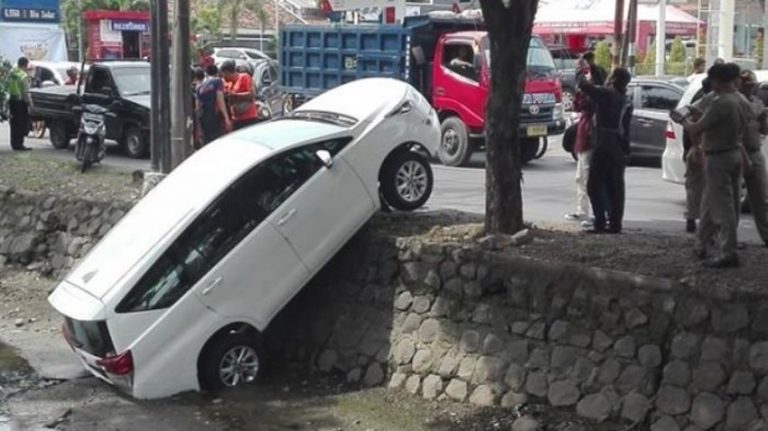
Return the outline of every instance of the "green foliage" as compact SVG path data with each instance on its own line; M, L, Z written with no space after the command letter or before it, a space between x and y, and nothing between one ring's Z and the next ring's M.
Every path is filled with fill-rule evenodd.
M653 67L656 63L656 43L654 42L649 46L644 59L643 64L644 65Z
M603 41L598 42L594 51L595 55L595 63L601 66L606 70L611 70L612 65L610 48L608 42L603 40Z
M8 78L13 67L10 61L0 56L0 123L8 118L8 99L9 99L7 90Z
M674 63L684 63L686 59L686 54L685 47L682 41L678 36L673 41L671 45L669 57L667 62Z
M266 21L267 17L263 10L263 8L260 0L218 0L218 8L222 11L227 11L229 15L230 27L230 40L236 40L239 27L239 18L243 11L248 10L255 14L259 20L263 23Z
M758 33L754 41L754 44L752 56L758 59L757 60L758 68L762 68L763 61L763 57L764 37L762 33Z

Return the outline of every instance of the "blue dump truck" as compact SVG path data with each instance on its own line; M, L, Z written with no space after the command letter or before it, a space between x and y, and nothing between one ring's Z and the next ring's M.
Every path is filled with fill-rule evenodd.
M425 16L407 17L402 25L353 25L339 24L319 26L292 25L281 28L279 39L279 60L281 68L281 91L283 95L283 112L287 113L306 101L333 87L358 79L369 77L389 77L409 82L428 99L440 116L442 133L439 157L443 164L457 166L466 164L474 151L484 146L485 109L490 83L490 45L482 20L448 14L443 16ZM565 125L562 103L562 91L552 56L541 40L533 38L529 49L526 86L521 116L522 160L526 162L543 155L547 146L547 136L562 133ZM453 61L461 56L466 57L460 62Z

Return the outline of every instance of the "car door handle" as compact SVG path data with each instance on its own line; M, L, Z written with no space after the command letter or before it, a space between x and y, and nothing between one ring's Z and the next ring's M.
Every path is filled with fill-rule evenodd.
M435 90L435 94L439 96L443 96L445 93L445 89L442 87L436 87Z
M221 277L218 277L202 290L201 294L203 295L207 295L208 294L220 286L222 279Z
M297 210L296 209L292 209L276 222L276 225L280 226L284 224L291 218L296 214Z

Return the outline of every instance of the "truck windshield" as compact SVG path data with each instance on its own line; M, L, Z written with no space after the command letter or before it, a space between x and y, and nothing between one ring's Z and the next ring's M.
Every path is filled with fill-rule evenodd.
M537 39L531 39L528 52L527 63L528 74L533 76L546 75L554 72L556 68L551 54L547 48ZM489 38L485 37L482 43L485 59L489 67L491 63L490 48Z
M151 82L150 67L144 68L132 67L130 68L114 68L112 72L115 82L122 96L127 97L146 94L150 94Z

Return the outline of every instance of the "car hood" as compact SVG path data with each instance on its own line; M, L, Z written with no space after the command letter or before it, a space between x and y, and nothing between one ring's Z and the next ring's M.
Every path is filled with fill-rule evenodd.
M76 93L77 89L77 86L71 85L64 85L60 86L53 86L42 88L38 88L30 89L30 95L39 94L43 94L60 95L64 96Z
M125 99L136 104L141 106L147 109L151 109L151 96L149 95L136 95L138 96L133 96L125 97Z
M388 114L404 100L410 86L406 83L398 80L387 78L367 78L354 81L332 89L311 100L297 108L295 112L308 111L322 111L338 113L354 118L360 121L373 121L376 117Z
M201 211L242 173L271 153L269 149L254 142L233 141L212 143L199 150L174 170L132 208L130 212L103 238L73 271L66 277L66 281L101 300L112 290L130 280L145 268L144 264L156 258L165 248L189 223Z

